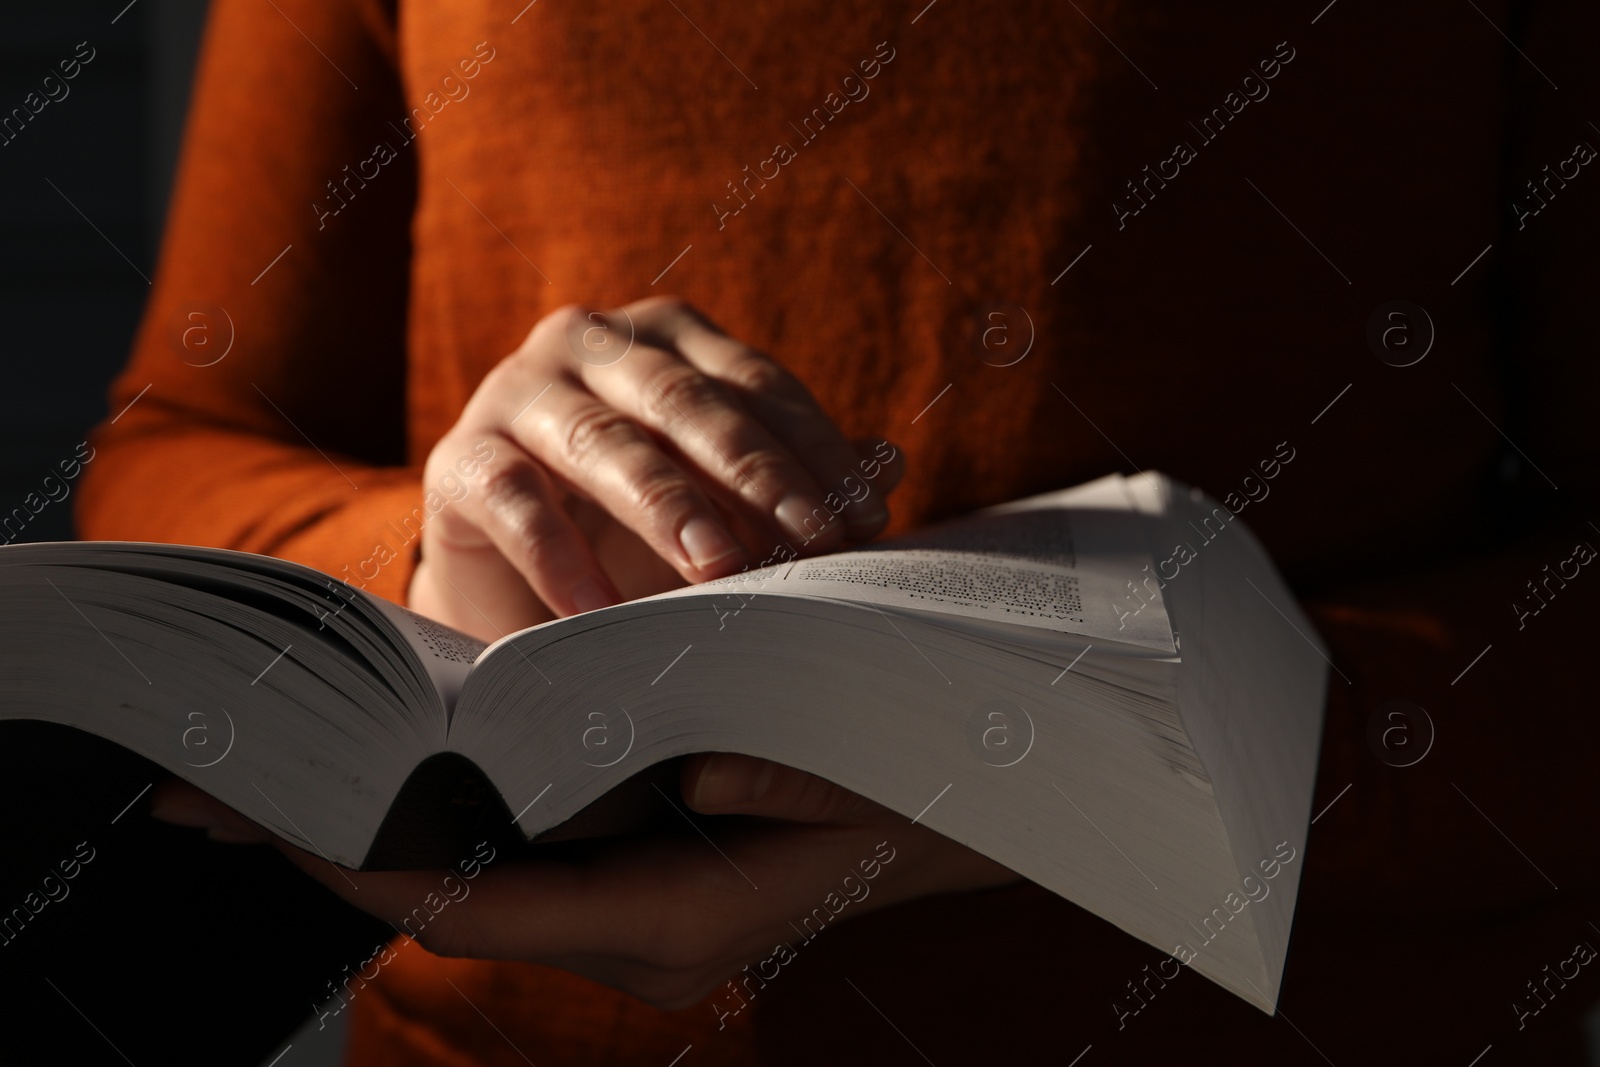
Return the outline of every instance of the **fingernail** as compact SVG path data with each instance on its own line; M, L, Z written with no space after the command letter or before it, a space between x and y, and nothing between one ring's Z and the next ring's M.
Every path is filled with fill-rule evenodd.
M733 754L714 754L703 764L690 805L698 810L740 808L755 804L765 796L771 784L777 766L769 761Z
M776 508L776 516L787 532L806 541L811 541L826 532L832 524L832 517L823 503L803 493L794 493L785 497Z
M579 582L572 590L571 595L574 604L580 614L610 606L618 602L598 580L592 577L588 577Z
M686 523L679 534L680 545L695 567L705 569L741 551L739 547L717 522L704 516L694 516Z
M874 494L851 506L847 513L847 520L851 525L864 528L878 526L886 522L889 516L888 510L880 495Z
M150 817L175 825L212 830L217 829L220 825L217 819L209 812L203 809L168 801L158 799L151 804Z

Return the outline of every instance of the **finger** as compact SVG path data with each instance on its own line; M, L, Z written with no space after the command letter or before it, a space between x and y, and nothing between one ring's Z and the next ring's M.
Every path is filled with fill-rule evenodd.
M610 849L583 863L494 857L478 866L472 879L447 869L363 872L337 866L318 855L277 839L273 843L294 865L346 901L374 915L439 955L546 962L610 957L668 967L694 966L692 956L730 935L726 922L730 907L753 895L750 885L700 839L660 837ZM444 904L445 888L453 889L451 904Z
M623 411L667 441L714 486L731 507L767 533L762 541L805 539L819 549L833 548L843 539L840 524L832 522L812 473L760 422L725 383L707 375L677 353L637 342L627 359L605 366L584 366L581 379L602 400Z
M440 593L457 595L474 611L493 619L516 582L502 583L502 579L520 577L549 608L565 616L617 603L622 599L596 557L591 546L561 503L562 491L542 465L526 452L521 443L496 432L481 435L494 450L494 459L483 466L476 477L478 492L469 492L424 529L423 560L449 588Z
M465 898L442 881L449 872L441 870L419 870L388 872L359 872L335 864L324 856L301 849L261 827L222 802L186 782L175 780L160 784L152 794L151 816L176 825L206 829L208 836L218 841L271 843L301 870L350 902L400 929L416 907L424 903L431 892L435 901L446 895ZM557 893L567 888L551 880L550 890ZM467 877L463 874L455 876L458 883Z
M696 481L647 430L625 412L595 396L574 379L560 378L551 384L542 402L510 427L519 445L563 480L590 495L618 521L638 534L653 551L675 566L681 576L692 583L736 573L747 554Z
M854 448L800 380L768 356L728 336L696 310L679 300L646 301L636 316L647 336L659 331L669 337L688 361L731 387L760 423L767 427L812 474L823 493L824 502L837 506L816 515L817 519L842 512L850 536L856 539L876 532L887 520L887 510L881 497L869 495L858 502L849 501L844 479L856 477L858 458ZM810 530L800 530L797 535L807 539Z
M846 495L855 500L863 500L868 494L877 494L886 498L903 479L906 468L904 454L882 438L862 438L851 442L860 457L857 467L858 476L844 480ZM785 538L768 544L762 555L761 566L790 557L783 550L788 542ZM846 533L852 540L865 541L881 532L881 527L846 527ZM759 533L741 525L733 525L736 535L747 545L760 538ZM737 513L729 516L731 525L741 521ZM840 506L838 501L831 501L832 506Z
M907 464L904 452L882 437L854 438L851 443L858 457L855 475L845 481L846 494L853 499L877 494L884 503L884 522L876 527L867 527L860 539L877 535L887 523L888 511L887 498L904 479Z
M150 817L175 825L203 829L211 840L229 843L263 843L273 840L273 835L218 800L189 783L176 779L158 785L152 793Z
M681 774L682 794L691 808L704 814L741 814L779 818L799 822L833 822L857 820L883 810L879 805L828 780L772 761L735 753L705 753L686 759Z

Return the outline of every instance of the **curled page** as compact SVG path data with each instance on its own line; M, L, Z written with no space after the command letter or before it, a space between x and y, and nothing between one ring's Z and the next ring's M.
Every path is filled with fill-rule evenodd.
M1151 649L1167 654L1175 652L1172 630L1148 548L1150 519L1135 508L1121 476L1113 475L1080 487L1018 501L867 548L790 562L663 594L670 597L726 586L731 596L771 593L818 597L1033 627Z

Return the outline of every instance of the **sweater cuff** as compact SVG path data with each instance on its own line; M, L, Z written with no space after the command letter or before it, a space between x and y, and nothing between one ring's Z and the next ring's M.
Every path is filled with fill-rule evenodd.
M271 554L327 572L334 578L403 606L407 603L409 587L419 561L422 529L449 503L437 494L423 495L419 470L396 468L363 472L360 505L342 508L324 516L312 526L283 541Z

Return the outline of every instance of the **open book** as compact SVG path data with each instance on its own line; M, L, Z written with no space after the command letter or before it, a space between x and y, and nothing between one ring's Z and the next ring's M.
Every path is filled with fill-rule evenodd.
M722 749L772 759L831 779L990 857L1157 947L1269 1012L1278 998L1310 814L1327 665L1314 633L1258 543L1226 509L1159 474L1110 478L997 507L868 549L803 559L536 626L485 645L311 569L258 555L168 545L88 542L0 547L0 717L45 720L92 732L155 761L294 843L361 869L447 864L467 851L487 820L528 839L582 834L585 816L641 771L683 754Z

